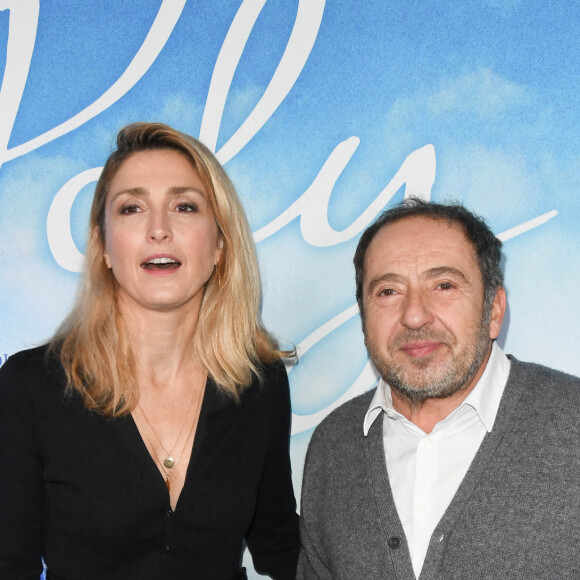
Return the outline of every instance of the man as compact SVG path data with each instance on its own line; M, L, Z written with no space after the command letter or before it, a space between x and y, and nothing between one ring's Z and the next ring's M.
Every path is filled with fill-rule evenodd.
M302 549L297 578L361 580L386 579L479 579L580 578L580 379L505 356L496 344L507 303L500 266L501 244L484 222L461 206L436 204L414 199L383 213L362 235L354 259L358 300L367 350L381 377L376 389L346 403L323 421L312 437L305 466L301 517Z

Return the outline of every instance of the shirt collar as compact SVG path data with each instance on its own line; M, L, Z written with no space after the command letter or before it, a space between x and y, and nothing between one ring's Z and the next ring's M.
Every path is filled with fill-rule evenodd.
M364 436L367 436L370 428L376 419L382 412L389 413L394 413L399 414L393 409L390 389L387 383L380 377L379 381L373 397L364 418L363 429Z
M477 412L488 433L492 430L499 407L501 398L508 378L510 367L510 361L494 340L490 357L479 381L463 402L462 405L471 405Z
M458 408L453 411L450 416L454 414L465 405L469 405L474 408L487 431L491 432L498 411L501 398L508 378L511 363L494 340L489 360L482 375L477 384ZM392 417L404 417L393 408L391 390L388 384L380 377L377 388L364 418L363 432L366 437L375 420L383 412Z

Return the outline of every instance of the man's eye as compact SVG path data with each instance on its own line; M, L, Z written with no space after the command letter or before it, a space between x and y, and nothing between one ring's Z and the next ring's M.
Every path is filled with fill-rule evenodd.
M396 294L396 291L393 289L388 288L380 291L379 296L392 296Z
M444 290L449 290L454 288L453 284L452 284L448 282L443 282L438 285L438 288Z

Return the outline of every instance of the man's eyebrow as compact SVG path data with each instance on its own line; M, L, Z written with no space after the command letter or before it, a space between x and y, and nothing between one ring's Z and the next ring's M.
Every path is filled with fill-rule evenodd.
M456 268L448 266L441 266L428 270L424 276L427 279L431 279L436 278L442 276L452 276L458 278L467 283L470 282L462 271Z
M387 282L400 282L404 279L401 276L394 273L387 273L376 277L372 279L369 283L367 288L367 292L370 293L374 290L374 288L382 283Z

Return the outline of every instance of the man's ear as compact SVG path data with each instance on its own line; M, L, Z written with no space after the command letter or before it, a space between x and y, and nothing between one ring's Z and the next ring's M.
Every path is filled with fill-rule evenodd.
M499 336L502 325L507 303L505 290L503 287L499 287L494 298L491 306L490 321L490 338L493 340Z

